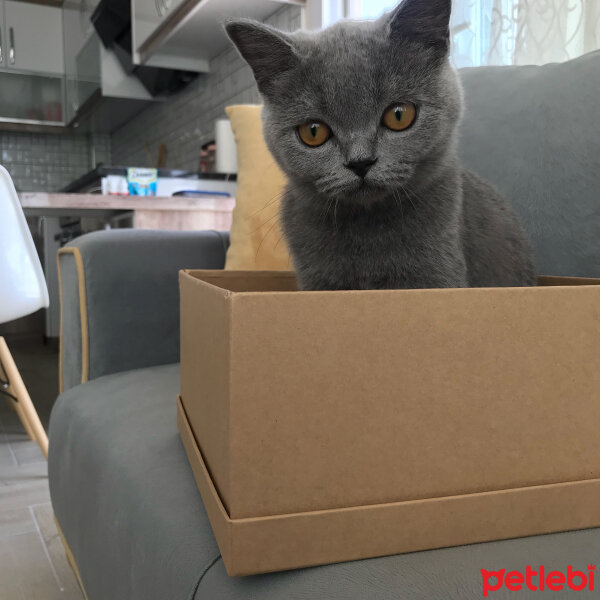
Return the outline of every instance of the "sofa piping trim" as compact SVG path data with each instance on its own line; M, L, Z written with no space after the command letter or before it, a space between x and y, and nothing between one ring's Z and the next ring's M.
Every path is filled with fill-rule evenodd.
M76 577L77 581L85 599L85 600L89 600L85 588L84 588L80 573L73 554L67 542L56 516L54 516L54 519L59 536L64 548L66 557L68 562Z
M75 261L78 280L78 287L81 327L81 383L86 383L89 378L89 340L86 287L85 286L85 272L82 255L80 249L76 247L65 247L58 250L58 265L59 293L61 309L60 316L59 366L59 390L62 394L64 390L63 369L63 326L61 261L60 260L61 256L68 254L72 255Z

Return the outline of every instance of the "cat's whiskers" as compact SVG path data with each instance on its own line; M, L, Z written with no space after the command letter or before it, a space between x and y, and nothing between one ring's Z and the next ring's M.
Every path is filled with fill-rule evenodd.
M335 171L331 171L318 178L315 182L316 187L320 193L325 194L330 194L339 192L340 185L340 181L336 177L337 173Z
M255 230L251 231L251 235L257 232L270 222L275 218L279 217L279 209L275 214L270 217L258 227Z
M413 201L412 197L413 197L418 200L416 193L407 185L405 185L401 187L401 188L405 194L407 199L411 204L414 210L416 211L416 207Z
M403 227L404 223L404 218L402 202L396 189L392 187L392 193L395 200L397 204L400 208L402 224Z
M262 238L257 249L255 257L255 261L256 259L257 261L258 255L263 244L263 243L269 235L270 233L277 224L278 226L278 221L275 221L268 230Z
M248 216L247 218L249 219L267 208L281 199L283 195L285 190L281 190L283 191L278 192L275 196L268 201L265 205L249 215Z
M329 217L332 207L333 209L333 216L336 230L337 232L337 214L336 216L337 200L335 196L327 199L327 207L325 215L325 219Z
M334 199L332 198L327 198L326 207L325 211L323 215L323 222L325 222L334 203Z
M339 199L340 198L336 198L335 202L334 211L334 223L335 231L337 234L338 229L337 224L337 210Z

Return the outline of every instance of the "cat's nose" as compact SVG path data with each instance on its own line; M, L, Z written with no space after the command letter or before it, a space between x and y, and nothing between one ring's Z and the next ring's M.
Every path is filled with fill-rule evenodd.
M377 158L372 159L368 159L352 161L348 162L345 166L352 171L357 175L362 178L364 178L372 166L377 162Z

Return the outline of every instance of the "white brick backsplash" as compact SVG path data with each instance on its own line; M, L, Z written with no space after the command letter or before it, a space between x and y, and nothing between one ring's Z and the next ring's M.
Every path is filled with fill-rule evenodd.
M99 162L110 163L110 135L37 134L4 132L0 131L0 164L6 167L19 191L41 191L50 192L59 190L90 170ZM94 163L94 150L97 159Z

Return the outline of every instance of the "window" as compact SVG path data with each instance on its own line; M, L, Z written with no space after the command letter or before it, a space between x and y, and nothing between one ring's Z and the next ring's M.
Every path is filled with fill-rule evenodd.
M600 0L486 0L454 0L450 28L452 44L452 62L457 67L486 65L535 64L564 61L600 47ZM307 26L314 29L329 25L342 18L361 19L375 19L398 4L396 0L307 0Z
M357 19L375 19L382 15L384 12L389 10L396 6L397 2L388 0L346 0L347 8L347 14L350 18Z
M508 4L516 0L454 0L451 23L452 45L452 59L456 67L479 65L487 63L492 21L491 16L493 4ZM320 4L321 20L320 27L325 27L343 18L363 20L373 20L395 7L399 3L395 0L309 0L314 4Z

